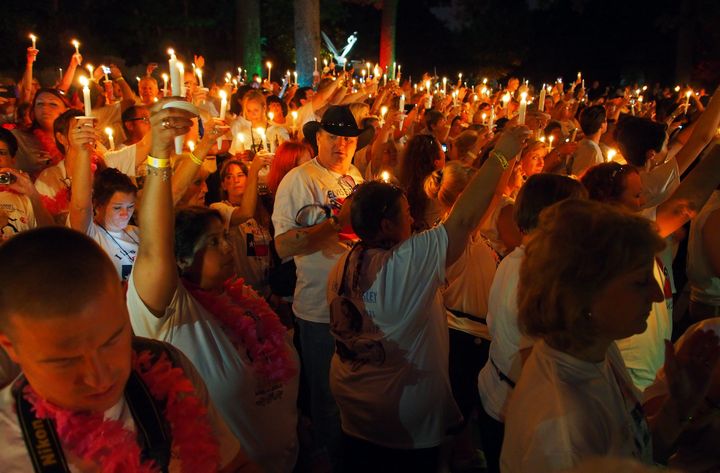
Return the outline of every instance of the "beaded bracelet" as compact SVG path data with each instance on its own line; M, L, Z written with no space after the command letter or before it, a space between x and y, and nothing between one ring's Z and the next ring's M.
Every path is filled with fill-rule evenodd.
M147 174L153 176L160 177L163 183L169 180L172 174L172 169L170 165L170 159L165 159L155 158L149 155L148 154L147 161Z
M509 165L508 161L504 155L498 151L494 149L490 152L490 156L494 156L497 159L503 170L507 169Z

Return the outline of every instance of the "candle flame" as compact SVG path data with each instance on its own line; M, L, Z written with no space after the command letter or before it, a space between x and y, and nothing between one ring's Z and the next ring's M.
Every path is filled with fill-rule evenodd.
M195 143L191 140L188 140L187 143L188 149L192 152L194 152L195 147Z
M242 143L246 142L245 141L245 138L243 133L239 132L238 132L236 136L237 140Z
M89 84L89 83L88 79L84 76L80 76L79 78L79 82L83 87L87 87Z
M681 89L679 85L677 86L676 86L674 90L676 91L674 92L679 92L680 90Z
M38 38L35 35L31 33L29 36L29 38L33 41L34 41Z
M274 112L270 111L267 115L268 115L268 119L272 122L274 119Z
M522 101L526 101L527 99L527 92L523 92L519 95L521 95L521 99Z
M540 142L545 143L546 139L546 137L545 136L541 136L539 140Z
M105 134L106 134L110 137L114 136L113 135L113 129L110 127L106 127L104 130Z
M80 44L78 40L74 39L71 42L72 45L76 48L78 48Z
M692 90L689 90L686 94L686 95L688 98L693 94Z
M87 64L86 67L90 73L90 74L92 78L94 68L92 64Z
M383 180L386 184L387 183L390 181L390 173L387 171L382 171L381 176L382 182Z
M264 140L265 136L265 129L261 127L257 127L255 131L259 134L262 139Z
M609 161L613 161L617 153L617 151L616 150L611 148L612 149L609 149L607 154L608 160Z
M163 72L161 76L164 81L167 81L169 78L167 74Z
M270 68L272 67L272 63L269 61L267 61L266 64L267 67Z
M227 100L227 95L226 91L221 89L219 92L219 97L220 95L221 100Z
M175 54L175 52L173 48L168 48L167 53L172 56L176 55Z
M554 135L550 135L548 138L549 143L552 144L554 140Z
M386 114L388 110L388 107L386 106L382 106L380 110L381 114L381 117L384 117Z
M291 113L291 117L292 116L294 120L296 120L298 116L298 112L296 111L292 111Z

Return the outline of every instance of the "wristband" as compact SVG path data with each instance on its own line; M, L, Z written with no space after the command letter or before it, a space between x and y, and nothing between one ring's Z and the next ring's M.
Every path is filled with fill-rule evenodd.
M503 170L506 170L509 166L508 160L506 158L503 154L498 151L494 149L490 152L490 156L494 156L497 160Z
M123 81L125 80L123 76L120 76L114 79L117 81Z
M153 157L149 155L148 154L147 161L147 165L151 167L159 169L168 168L170 167L170 159L162 159Z
M203 160L194 155L193 151L192 153L191 151L189 155L193 163L194 163L199 166L200 166L203 164Z

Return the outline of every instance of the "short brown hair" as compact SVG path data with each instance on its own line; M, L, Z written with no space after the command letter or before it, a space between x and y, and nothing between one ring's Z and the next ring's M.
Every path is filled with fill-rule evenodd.
M0 247L0 330L7 332L9 328L9 320L12 315L34 318L52 318L70 315L82 311L95 295L106 288L106 284L113 279L119 284L119 277L106 252L94 241L82 233L67 228L54 226L36 229L19 234Z
M545 173L541 173L529 177L519 191L514 208L514 219L521 232L527 234L537 226L540 213L544 209L556 203L569 198L587 198L587 193L578 180L562 175Z
M666 244L658 234L653 222L610 205L588 200L569 199L552 206L541 212L538 228L526 246L525 257L521 265L518 292L519 326L521 331L529 336L543 339L559 350L592 342L593 338L592 322L587 315L594 297L614 278L631 271L654 257Z

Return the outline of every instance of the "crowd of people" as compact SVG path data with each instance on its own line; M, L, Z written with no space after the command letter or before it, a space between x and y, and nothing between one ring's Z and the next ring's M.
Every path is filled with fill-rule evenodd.
M20 81L4 80L0 116L0 472L45 471L488 472L616 471L664 466L680 471L709 472L720 468L720 150L720 94L667 86L585 87L585 80L534 87L513 77L467 84L424 74L417 83L395 74L326 67L315 73L312 87L299 87L288 74L280 84L261 77L204 74L206 88L194 70L207 68L199 55L181 77L183 94L174 96L153 64L132 88L119 67L89 69L88 97L76 81L87 65L77 52L56 84L40 84L32 75L39 50L27 49L27 67Z

